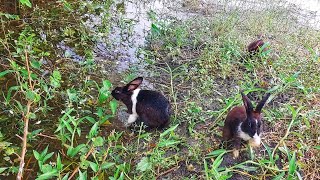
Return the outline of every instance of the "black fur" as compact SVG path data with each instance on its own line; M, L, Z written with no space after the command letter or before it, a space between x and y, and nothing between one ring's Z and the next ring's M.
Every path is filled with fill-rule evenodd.
M260 129L261 123L259 119L254 111L253 106L249 98L242 92L241 93L242 97L244 106L246 111L246 117L244 121L242 122L241 127L240 127L242 131L249 135L249 136L253 138L253 137L256 132L259 136L260 132Z
M169 102L160 92L148 90L140 90L137 96L136 112L137 112L140 121L141 121L150 128L161 128L165 126L170 123L171 107ZM132 102L131 98L133 91L139 87L143 80L141 76L128 83L126 86L121 87L117 87L113 90L111 94L115 99L123 102L127 107L127 112L132 115Z
M160 93L155 91L145 90L140 90L140 91L137 97L137 103L136 110L137 108L137 113L141 119L147 126L152 127L157 127L166 125L169 121L171 112L171 108L168 100Z
M241 130L247 134L248 134L252 139L256 132L258 136L259 134L260 136L261 126L261 121L258 120L257 122L251 117L248 118L242 123L240 129L241 127Z

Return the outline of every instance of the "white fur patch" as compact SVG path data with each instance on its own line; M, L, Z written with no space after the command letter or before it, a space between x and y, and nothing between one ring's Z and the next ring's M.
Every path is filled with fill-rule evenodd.
M130 114L128 119L127 123L130 124L136 121L138 117L138 115L136 114Z
M134 90L132 96L131 95L132 107L132 114L129 115L128 122L126 122L130 124L136 121L139 116L138 115L136 111L137 97L141 89L138 88Z
M239 150L238 149L234 149L233 152L233 158L235 159L239 157Z
M246 141L249 141L249 145L253 147L257 147L260 146L261 142L261 140L260 136L256 133L254 135L252 139L247 133L246 133L241 130L241 124L243 123L240 123L240 125L238 129L238 136L242 139Z
M238 136L242 139L246 141L250 140L251 138L248 134L242 131L241 128L242 123L241 122L238 128Z
M249 145L253 147L257 147L260 146L261 142L261 139L259 135L258 136L256 132L252 139L249 140Z

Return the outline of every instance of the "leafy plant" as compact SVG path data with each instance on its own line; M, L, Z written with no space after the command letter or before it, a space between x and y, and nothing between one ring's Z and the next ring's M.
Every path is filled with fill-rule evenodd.
M221 168L220 165L222 163L223 159L223 155L226 154L226 150L222 149L220 149L212 152L207 155L207 156L208 157L203 159L204 165L205 174L207 179L224 180L229 179L232 175L232 173L226 168ZM208 164L208 158L212 158L210 157L215 157L215 158L210 166Z

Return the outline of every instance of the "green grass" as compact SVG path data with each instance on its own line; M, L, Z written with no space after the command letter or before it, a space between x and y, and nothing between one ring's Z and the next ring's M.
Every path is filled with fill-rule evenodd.
M185 144L190 152L195 152L192 158L202 167L197 171L201 174L205 172L205 178L211 179L221 179L225 172L237 174L250 179L275 177L293 179L300 178L314 178L320 175L319 168L315 167L319 158L317 138L319 134L319 106L314 104L319 102L319 89L316 85L319 81L317 74L320 63L319 59L314 49L319 48L317 41L319 37L319 32L298 24L289 18L289 11L282 9L273 9L261 12L246 12L233 11L226 13L217 13L209 17L196 16L182 21L178 20L166 26L162 26L163 19L159 19L161 33L155 33L151 35L149 48L150 56L154 54L154 63L149 66L150 71L158 70L158 76L153 77L155 82L162 79L159 88L166 86L161 83L174 84L175 90L175 96L165 88L161 89L171 96L179 106L177 118L173 123L186 124L188 138L198 142L201 147L191 144ZM220 166L220 159L205 160L199 164L199 158L203 158L209 152L206 146L211 146L211 150L218 149L224 119L229 109L233 106L242 103L239 94L239 90L245 90L258 100L267 91L272 93L272 99L265 108L264 132L263 137L264 144L250 160L248 149L242 152L243 157L241 161L234 161L224 166ZM270 50L266 53L262 53L250 58L245 55L246 45L256 38L257 34L263 34ZM247 168L235 168L242 161L254 166L254 173L250 174ZM168 71L162 68L163 63L167 64L173 71ZM218 167L227 169L223 171L213 170ZM221 158L228 155L224 153ZM208 137L212 142L207 142ZM170 81L174 77L173 83ZM189 175L194 173L189 171ZM308 157L312 154L313 158Z
M75 176L84 179L91 177L98 179L159 179L164 178L177 179L268 179L316 179L320 174L319 162L320 110L320 80L319 73L320 63L318 55L320 32L298 24L286 8L277 8L271 4L269 9L261 11L252 11L236 9L216 11L205 16L200 13L203 7L196 0L188 3L180 10L197 13L182 20L164 17L150 11L152 26L147 38L147 45L138 50L144 55L143 61L121 74L114 70L114 64L107 61L94 63L93 46L100 35L107 35L112 24L109 14L104 17L102 25L93 31L86 28L65 6L78 7L80 13L88 9L91 13L97 13L103 5L105 12L113 2L106 1L101 4L97 2L90 4L64 3L61 22L63 28L53 31L49 28L59 26L55 20L60 15L55 11L50 12L39 10L32 14L35 21L27 25L24 31L17 30L1 39L1 47L8 45L9 51L3 50L0 81L8 82L12 72L17 85L10 84L1 90L5 102L0 106L4 113L0 114L1 119L8 125L0 130L1 155L5 160L0 163L0 174L8 176L17 174L17 158L20 151L20 139L14 138L16 133L12 129L18 128L22 134L23 123L20 119L24 112L26 100L35 99L39 93L42 99L32 107L30 132L26 169L37 169L33 172L26 171L27 176L43 178L56 177L61 180L75 172ZM109 94L113 86L127 82L139 74L150 74L145 79L153 83L155 89L164 93L172 103L173 113L170 126L165 131L146 132L139 126L136 133L132 133L122 127L113 117L116 107ZM222 126L227 113L233 106L241 104L240 89L251 95L253 101L260 99L267 91L272 94L270 100L264 109L262 144L260 148L253 150L244 145L239 159L233 160L231 149L225 149L221 146ZM24 50L31 47L35 50L28 53L36 62L42 58L53 60L54 68L42 64L39 69L34 62L31 71L38 75L48 69L54 72L48 77L38 76L32 79L36 89L24 99L28 89L23 63L24 55L18 49ZM67 62L71 57L57 59L54 44L65 39L67 44L87 60L80 64ZM261 33L270 51L260 53L252 57L246 55L246 45L256 38ZM39 32L44 30L50 37L47 42L42 42ZM19 62L19 68L12 68L9 62ZM130 28L124 23L123 30L132 33ZM140 69L140 64L145 64L144 69ZM7 22L2 15L2 22ZM15 33L21 36L16 38Z

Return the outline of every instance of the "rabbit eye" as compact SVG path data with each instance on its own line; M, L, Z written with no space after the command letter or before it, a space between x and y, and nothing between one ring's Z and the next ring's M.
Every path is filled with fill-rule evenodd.
M120 91L116 90L115 93L120 93Z

